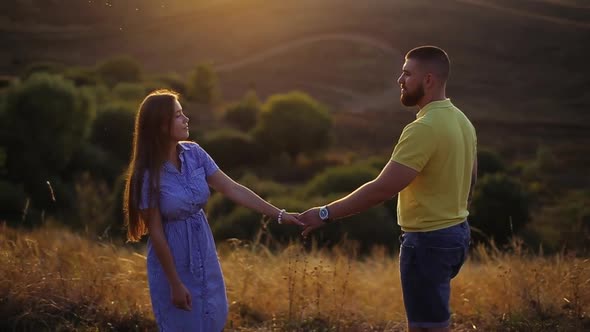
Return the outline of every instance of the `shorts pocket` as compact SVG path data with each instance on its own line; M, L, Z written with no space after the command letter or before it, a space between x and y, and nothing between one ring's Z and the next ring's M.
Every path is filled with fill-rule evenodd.
M455 277L458 273L464 261L465 255L465 249L461 247L445 248L435 247L427 247L420 251L418 261L423 276L429 278L435 282L445 282Z
M414 246L401 244L400 247L399 261L400 267L403 271L404 267L406 267L410 265L415 264L416 258L416 249Z

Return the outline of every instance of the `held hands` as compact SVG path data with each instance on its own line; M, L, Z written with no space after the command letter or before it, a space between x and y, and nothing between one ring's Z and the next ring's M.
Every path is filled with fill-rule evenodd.
M299 220L303 225L303 229L302 236L307 237L309 233L310 233L324 226L326 223L320 219L319 212L320 207L315 207L310 209L299 215Z
M285 212L283 209L279 215L278 222L280 224L292 224L301 226L305 225L299 221L298 216L300 214L295 213Z
M319 228L323 227L326 224L319 218L319 207L315 207L308 210L303 213L299 214L293 213L288 213L284 211L280 213L278 218L279 224L290 224L302 226L303 229L302 236L306 237L312 232Z

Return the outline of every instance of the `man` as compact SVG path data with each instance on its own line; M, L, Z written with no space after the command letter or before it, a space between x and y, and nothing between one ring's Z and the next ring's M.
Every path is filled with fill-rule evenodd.
M401 103L406 106L417 106L416 120L405 127L389 161L377 178L363 185L347 196L322 207L313 208L300 215L300 221L305 224L303 236L337 219L361 212L398 194L398 223L402 229L400 253L400 273L404 302L410 331L449 331L450 319L449 299L450 295L450 281L458 272L466 257L470 239L470 230L466 219L472 190L476 180L476 135L474 127L463 113L446 98L446 84L450 70L450 63L446 52L435 46L421 46L408 52L398 82L401 88Z

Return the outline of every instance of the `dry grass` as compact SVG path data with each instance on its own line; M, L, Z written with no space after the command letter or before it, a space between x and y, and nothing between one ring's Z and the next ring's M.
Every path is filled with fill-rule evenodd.
M404 313L399 281L397 259L380 250L362 259L355 257L353 248L341 247L331 252L316 250L305 252L300 245L292 245L278 252L270 252L262 246L235 241L222 244L219 250L231 305L228 331L399 331L404 329ZM145 273L145 257L130 250L110 244L94 242L55 226L47 226L30 232L18 231L4 226L0 232L0 330L40 331L154 330ZM590 265L587 259L563 255L545 257L526 253L519 242L514 242L510 253L504 253L494 249L477 248L459 276L454 280L452 300L455 330L512 331L576 331L590 328L588 313L590 306Z

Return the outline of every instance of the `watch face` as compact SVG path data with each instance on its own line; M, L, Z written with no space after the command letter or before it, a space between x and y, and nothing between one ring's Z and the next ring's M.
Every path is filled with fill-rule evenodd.
M323 207L321 209L320 207L319 214L321 219L324 220L328 219L329 214L327 208Z

